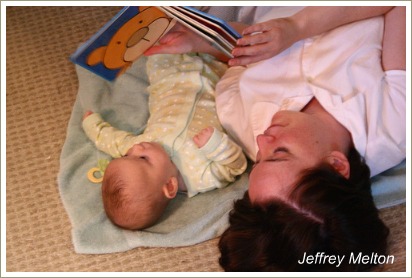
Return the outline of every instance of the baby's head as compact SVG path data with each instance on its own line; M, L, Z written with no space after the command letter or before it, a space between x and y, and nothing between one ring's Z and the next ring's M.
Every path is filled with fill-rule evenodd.
M134 230L147 228L155 223L161 216L169 201L175 197L178 189L178 170L160 144L149 142L144 142L133 146L124 157L115 159L110 162L104 174L102 186L102 193L104 208L109 219L115 224L123 228Z

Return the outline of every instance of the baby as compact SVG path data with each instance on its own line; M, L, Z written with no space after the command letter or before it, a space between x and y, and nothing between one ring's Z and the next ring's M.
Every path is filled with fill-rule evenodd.
M148 88L150 116L145 131L140 136L116 129L102 119L99 114L89 111L84 114L83 127L88 137L95 143L97 148L114 157L105 170L102 185L102 193L104 208L109 219L115 224L125 229L138 230L152 226L159 219L169 202L176 196L177 192L186 192L189 198L199 193L227 186L246 170L247 161L240 147L228 138L218 120L215 108L214 95L215 84L226 69L226 65L207 55L162 55L149 56L147 63L147 73L151 84Z

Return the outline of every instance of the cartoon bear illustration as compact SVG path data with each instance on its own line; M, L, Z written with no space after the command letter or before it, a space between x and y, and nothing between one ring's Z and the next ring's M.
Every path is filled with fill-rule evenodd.
M171 19L164 13L155 7L149 6L151 7L139 7L139 13L123 25L112 37L107 46L101 46L90 53L86 61L89 66L93 66L99 63L103 63L106 68L115 70L120 69L117 75L121 74L138 58L162 36L167 30L171 28Z

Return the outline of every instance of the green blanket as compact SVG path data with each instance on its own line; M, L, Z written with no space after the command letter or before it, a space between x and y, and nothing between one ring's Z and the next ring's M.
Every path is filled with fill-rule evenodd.
M118 128L133 132L137 134L142 132L148 117L147 96L147 90L148 82L145 70L146 58L140 58L127 72L112 83L104 80L96 75L80 67L76 68L79 81L79 89L78 94L67 129L67 137L61 154L60 169L58 180L60 195L72 225L72 235L75 251L79 253L89 253L93 254L119 252L138 247L175 247L192 245L220 236L228 226L228 214L232 207L234 200L242 197L247 187L247 173L231 185L225 188L201 194L191 198L181 195L174 199L157 225L143 231L129 231L123 230L113 225L106 216L102 206L100 184L92 183L87 179L87 172L93 167L97 166L99 159L109 159L107 155L97 150L92 142L88 140L81 127L81 122L83 114L86 110L90 110L101 113L106 120ZM378 208L398 204L405 201L405 162L395 168L374 179L373 192Z
M233 184L225 188L198 195L192 198L188 198L184 195L179 195L171 202L162 218L158 224L144 231L125 231L113 225L106 217L101 200L100 184L92 183L87 179L87 171L97 165L99 159L111 159L107 155L97 150L94 145L85 135L81 127L82 116L86 109L102 113L103 117L115 126L137 134L142 132L148 117L147 94L146 90L148 83L145 71L146 58L141 58L123 75L114 82L108 82L80 67L76 67L79 80L79 90L67 131L67 138L61 154L59 181L60 194L71 221L73 229L72 234L75 251L79 253L106 253L124 251L140 246L153 247L170 247L191 245L217 237L227 228L227 215L233 205L234 200L242 197L247 185L247 178L246 173Z

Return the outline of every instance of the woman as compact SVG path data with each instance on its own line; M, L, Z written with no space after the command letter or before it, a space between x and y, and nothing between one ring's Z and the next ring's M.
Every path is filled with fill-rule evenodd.
M219 244L222 255L220 262L225 270L236 271L279 270L294 271L317 270L361 270L369 268L375 262L355 263L348 258L368 253L385 254L387 229L379 218L370 191L370 174L375 175L401 162L405 157L405 9L401 7L308 7L286 18L270 19L271 11L261 17L262 23L247 28L233 53L236 58L229 61L229 65L240 65L255 62L247 67L231 67L218 84L216 95L219 117L228 133L241 144L250 158L256 162L250 176L249 189L244 198L236 203L230 218L230 227L223 235ZM149 51L175 51L170 46L187 40L185 31L180 30L162 39L160 46ZM343 258L338 267L335 261L326 260L316 264L306 258L322 254ZM182 51L193 51L191 44L186 44ZM385 31L382 18L371 18L385 13ZM207 45L197 44L201 51L207 51Z

